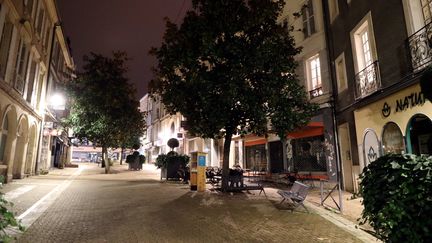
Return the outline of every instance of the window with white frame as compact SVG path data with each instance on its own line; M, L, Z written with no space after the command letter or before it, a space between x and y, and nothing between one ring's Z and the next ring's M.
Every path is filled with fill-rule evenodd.
M306 38L310 36L316 32L315 23L314 12L313 7L312 0L308 0L305 4L304 8L303 6L301 13L302 11L303 28L304 38Z
M426 23L427 23L431 22L432 12L432 0L420 0L422 9L423 15L425 22Z
M26 99L30 104L32 101L32 100L35 88L35 80L37 76L37 62L34 60L29 60L30 68L27 83Z
M39 71L37 83L37 88L36 101L36 105L37 109L41 109L42 98L43 84L45 76L45 74L42 69L39 69Z
M353 46L353 52L355 60L356 66L356 73L360 72L375 61L377 56L374 50L375 45L372 28L371 21L371 17L370 12L351 33L352 42Z
M27 46L25 42L21 39L19 43L16 62L15 69L15 76L14 81L15 79L14 87L16 90L22 94L24 93L25 84L28 60L29 55L29 51Z
M344 53L343 53L337 57L335 61L337 81L338 92L340 92L346 89L347 89L347 82L346 67Z
M336 18L339 13L339 11L338 0L329 0L329 7L330 17L330 21L332 21Z
M9 54L11 46L11 44L13 33L13 24L9 21L7 15L6 17L3 25L2 32L0 38L0 78L5 79L6 72L7 68Z
M44 4L41 2L40 1L40 6L39 8L37 20L36 24L36 28L37 32L39 35L40 38L42 35L43 28L45 16L45 11L42 5Z
M8 128L9 130L8 121L8 116L6 115L3 121L0 133L0 162L3 162L4 160L4 156L7 142L8 134Z
M372 62L371 48L370 43L368 29L366 28L359 33L361 40L361 56L363 63L362 62L362 67L364 68L370 65Z
M28 15L32 17L33 16L32 14L33 12L34 0L24 0L25 9Z
M358 98L363 97L377 90L380 85L378 63L376 62L377 56L375 49L375 43L373 33L371 13L369 12L351 33L351 38L353 49L353 53L355 66L356 78L356 97Z
M46 20L45 32L44 37L44 47L47 52L48 52L50 36L51 34L51 22L50 24L49 20Z
M320 59L318 54L306 60L307 73L308 85L311 98L314 98L323 94L322 87L321 70Z

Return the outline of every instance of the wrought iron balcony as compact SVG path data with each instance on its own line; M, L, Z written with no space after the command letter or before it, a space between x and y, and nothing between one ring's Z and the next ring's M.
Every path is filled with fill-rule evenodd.
M379 68L378 61L375 61L361 71L357 73L355 77L356 85L356 91L355 89L356 99L358 99L363 98L369 95L378 90L381 86L381 82L379 72Z
M323 95L323 91L322 87L319 87L314 89L310 91L309 90L310 98L311 99L313 99L322 95Z
M420 70L424 68L430 64L432 60L432 22L431 22L416 32L407 39L407 43L409 50L413 70L416 71Z

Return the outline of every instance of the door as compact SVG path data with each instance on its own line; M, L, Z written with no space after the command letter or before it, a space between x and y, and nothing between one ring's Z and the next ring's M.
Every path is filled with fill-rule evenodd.
M272 173L276 173L283 172L284 168L283 163L283 146L281 141L276 141L274 142L269 142L270 165L271 171Z
M339 138L340 154L342 167L343 179L342 184L343 182L343 188L347 191L354 191L353 180L352 156L351 149L351 145L349 132L349 128L347 123L344 123L338 127L339 134Z

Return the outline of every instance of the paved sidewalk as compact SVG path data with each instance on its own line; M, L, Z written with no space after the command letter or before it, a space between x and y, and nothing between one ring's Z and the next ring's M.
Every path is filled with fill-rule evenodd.
M267 198L257 193L244 193L224 194L209 190L205 193L190 192L189 186L174 182L160 182L159 172L153 165L146 165L143 171L127 171L127 165L113 165L113 174L105 175L103 169L93 164L80 164L81 174L72 180L65 179L78 172L76 168L50 171L48 175L34 177L17 181L22 184L28 180L34 184L45 184L44 182L68 181L68 185L49 206L32 224L17 242L220 242L363 242L374 242L372 238L365 238L357 232L353 231L349 223L334 219L326 214L331 212L308 204L307 206L312 212L308 214L299 210L293 213L284 206L278 204L280 200L275 188L266 188ZM33 194L31 190L21 195L20 201Z

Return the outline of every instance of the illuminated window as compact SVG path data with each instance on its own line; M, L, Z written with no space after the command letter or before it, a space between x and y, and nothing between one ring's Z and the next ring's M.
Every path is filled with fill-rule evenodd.
M322 87L321 68L319 55L315 55L307 60L306 63L307 70L308 90L309 88L310 97L313 98L317 97L323 94Z
M395 123L391 122L386 124L384 128L382 137L383 149L384 154L396 153L397 154L403 154L405 150L404 141L404 139L401 131Z

